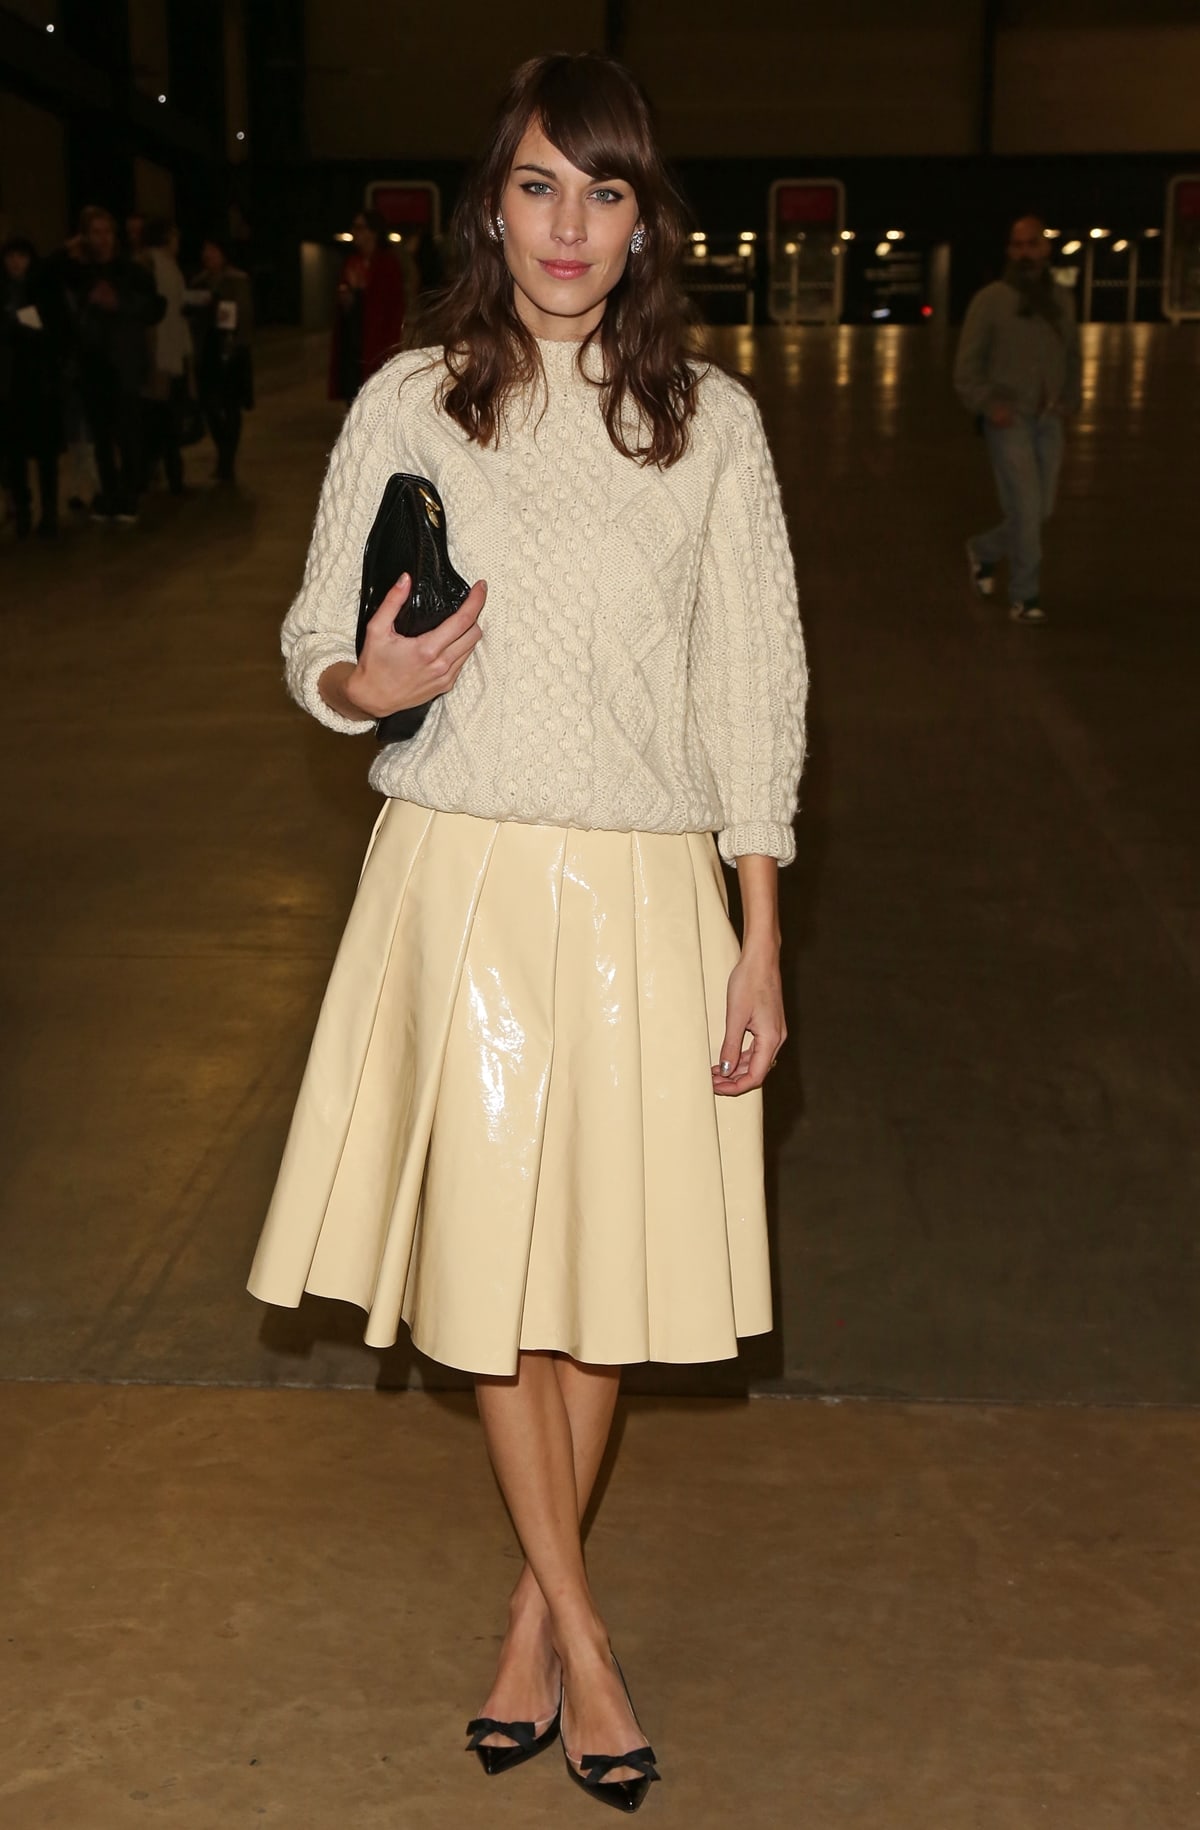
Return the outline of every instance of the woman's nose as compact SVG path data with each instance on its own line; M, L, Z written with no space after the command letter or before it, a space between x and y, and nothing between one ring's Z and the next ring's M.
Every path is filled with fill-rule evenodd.
M586 237L586 230L581 209L571 204L563 204L557 214L553 230L554 238L567 245L575 245Z

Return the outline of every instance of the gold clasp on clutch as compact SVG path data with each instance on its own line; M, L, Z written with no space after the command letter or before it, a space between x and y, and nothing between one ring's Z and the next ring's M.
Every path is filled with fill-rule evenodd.
M436 528L440 526L440 504L423 488L418 489L425 506L428 520Z

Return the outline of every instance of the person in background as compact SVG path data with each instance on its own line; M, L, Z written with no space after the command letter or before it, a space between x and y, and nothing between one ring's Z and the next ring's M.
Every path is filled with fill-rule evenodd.
M388 242L386 224L376 212L364 210L357 213L352 226L354 247L343 264L337 287L329 377L329 398L352 402L361 387L399 348L404 326L406 303L403 271Z
M967 541L967 556L972 583L979 596L993 596L997 564L1007 559L1011 618L1023 624L1040 624L1047 620L1041 599L1042 526L1052 513L1063 450L1064 416L1079 408L1081 367L1073 300L1050 272L1051 245L1040 217L1024 216L1011 225L1004 277L982 288L970 302L958 348L953 382L961 402L981 422L1003 515L1001 524Z
M64 291L77 364L81 398L92 437L102 490L91 506L92 520L136 524L143 466L142 391L149 370L148 332L162 317L166 307L145 267L118 252L116 221L109 210L90 205L82 212L79 242L68 245L55 264L55 277Z
M161 458L171 495L183 494L183 465L180 439L182 418L188 393L188 364L192 348L190 331L184 313L184 279L178 264L179 236L177 226L159 217L145 224L142 260L152 275L157 292L164 302L164 315L150 334L151 362L146 388L145 416L147 475Z
M37 261L34 244L25 237L12 236L3 244L0 272L0 476L11 497L16 537L25 539L33 529L28 460L36 461L39 483L38 535L50 539L58 533L58 461L64 433L61 388L62 334L61 299Z
M217 451L216 481L233 482L244 411L254 406L252 351L254 320L252 288L248 274L230 264L225 244L212 235L202 245L200 270L190 281L190 291L207 295L205 304L189 306L195 349L197 391L204 418Z

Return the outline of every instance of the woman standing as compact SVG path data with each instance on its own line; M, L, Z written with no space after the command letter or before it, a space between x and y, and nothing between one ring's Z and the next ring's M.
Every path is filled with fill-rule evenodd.
M0 248L0 480L11 496L17 538L26 538L32 530L32 497L29 478L29 459L36 463L39 487L38 535L53 539L58 533L58 463L63 444L64 422L61 379L64 323L61 297L38 262L33 243L23 236L12 236Z
M199 404L217 453L216 481L233 483L244 411L254 408L253 356L254 313L252 285L248 274L230 264L226 246L213 235L202 244L200 269L191 282L191 293L205 302L191 308Z
M155 287L164 304L164 314L150 333L151 365L146 387L146 470L148 479L161 460L171 495L182 495L184 488L181 442L182 422L189 391L187 370L191 351L191 335L184 313L184 278L178 263L180 240L177 226L163 218L153 218L143 226L141 259L153 276Z
M487 1446L526 1556L491 1694L467 1733L493 1774L562 1739L570 1775L604 1802L635 1810L656 1774L585 1572L579 1529L610 1430L622 1363L721 1359L771 1322L758 1091L785 1035L778 954L777 867L793 856L792 820L803 747L804 660L780 496L756 408L738 383L691 357L675 271L685 235L639 90L622 67L598 56L546 56L517 71L485 160L457 212L457 275L435 310L432 346L396 358L363 390L346 420L326 477L302 586L283 627L288 681L297 700L333 730L367 733L382 715L438 696L417 736L379 752L371 779L386 796L332 977L249 1287L263 1299L295 1306L305 1288L367 1309L367 1341L391 1344L403 1317L422 1352L474 1374ZM454 563L479 580L460 610L430 636L393 633L410 581L401 577L371 622L360 661L353 651L363 545L388 477L398 470L429 477L442 495ZM740 949L728 919L713 832L739 872L745 921Z
M337 287L329 373L329 398L352 402L363 384L399 349L404 327L406 300L403 271L389 244L386 223L377 212L366 210L357 213L352 226L353 249L343 264Z

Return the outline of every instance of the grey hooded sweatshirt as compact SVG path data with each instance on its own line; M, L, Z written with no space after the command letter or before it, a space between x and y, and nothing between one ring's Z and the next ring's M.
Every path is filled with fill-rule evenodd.
M954 384L960 400L971 413L984 414L992 403L1005 402L1025 416L1061 407L1070 412L1078 409L1081 397L1081 361L1073 298L1059 287L1060 322L1058 328L1038 312L1022 314L1022 294L1006 281L1000 280L984 286L972 299L962 328L954 371Z

